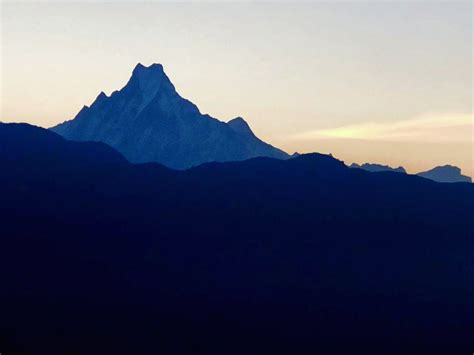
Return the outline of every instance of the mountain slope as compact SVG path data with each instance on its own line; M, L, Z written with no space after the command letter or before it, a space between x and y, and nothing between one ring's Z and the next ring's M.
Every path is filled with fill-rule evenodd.
M239 162L209 163L183 171L172 170L157 164L131 164L105 144L67 141L51 131L27 125L0 124L0 281L0 344L3 353L19 355L134 354L328 354L362 353L367 354L457 354L472 351L474 319L473 238L474 184L439 184L416 176L386 173L375 174L358 169L350 169L329 155L309 154L286 160L257 158Z
M109 98L102 92L90 107L84 107L74 119L55 126L51 130L71 140L82 141L98 141L106 143L118 150L130 161L135 163L158 162L171 168L182 169L212 161L237 161L262 156L284 159L288 157L286 153L265 143L254 136L246 122L240 119L225 123L206 115L201 114L196 106L179 95L160 64L154 64L148 67L138 64L135 68L129 81L120 91L116 91Z
M460 182L472 182L472 179L468 176L462 175L461 169L455 166L447 165L443 166L439 166L432 169L428 171L418 173L417 175L434 181L441 182L449 183Z

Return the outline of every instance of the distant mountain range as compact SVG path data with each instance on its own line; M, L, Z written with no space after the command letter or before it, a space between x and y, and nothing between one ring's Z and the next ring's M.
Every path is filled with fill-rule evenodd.
M238 161L261 156L285 159L289 155L257 138L243 118L239 117L225 123L207 115L201 114L197 106L180 96L160 64L154 64L148 67L138 64L135 68L129 81L121 90L113 92L110 98L102 92L90 107L85 106L74 119L55 126L51 130L70 140L103 142L118 150L132 163L157 162L174 169L183 169L209 162Z
M362 165L356 164L358 163L354 163L350 165L350 168L357 168L372 172L376 172L389 171L401 173L406 173L406 171L403 167L393 168L389 166L385 165L375 164L366 163Z
M416 175L438 182L446 183L465 182L472 182L471 177L463 175L462 176L461 169L455 166L447 165L436 167L428 171L424 172L417 173ZM403 167L393 168L389 166L385 165L365 163L366 164L361 165L354 163L350 165L350 168L357 168L372 172L388 172L406 173L406 171Z
M0 124L0 349L3 354L25 355L182 354L460 354L472 352L474 321L473 236L474 184L441 184L409 174L374 173L349 168L329 155L305 154L290 159L256 158L239 162L209 163L186 170L173 170L157 163L131 164L123 155L104 143L68 141L54 132L24 124ZM242 120L230 125L249 134Z
M458 167L450 165L446 165L444 166L439 166L432 169L428 171L418 173L417 175L426 178L436 181L441 182L445 182L449 183L456 182L472 182L471 177L467 176L461 174L461 169Z
M201 114L197 106L180 96L172 83L165 73L161 64L153 64L148 67L139 64L134 68L130 80L121 90L113 92L110 97L101 92L90 107L85 106L74 118L49 129L68 139L76 141L93 141L106 143L121 153L132 163L157 162L173 169L185 169L208 162L239 161L257 157L268 157L282 159L295 158L299 153L291 155L264 142L255 136L247 122L241 117L235 118L226 123L218 120L206 114ZM463 175L458 167L448 166L434 168L430 171L418 173L418 175L439 182L471 182L471 178ZM354 163L349 167L362 169L373 172L390 171L406 173L404 167L392 168L385 165L365 163L361 166Z

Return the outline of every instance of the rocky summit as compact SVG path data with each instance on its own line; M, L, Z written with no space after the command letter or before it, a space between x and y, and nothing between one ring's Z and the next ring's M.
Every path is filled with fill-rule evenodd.
M119 151L132 163L157 162L174 169L184 169L207 162L238 161L256 157L270 157L284 159L288 157L286 153L264 142L255 136L247 123L240 116L226 123L200 112L197 106L180 96L160 64L154 64L148 67L138 64L135 68L129 81L122 89L108 96L102 92L90 107L86 106L72 119L50 129L70 140L83 141L96 141L106 143Z

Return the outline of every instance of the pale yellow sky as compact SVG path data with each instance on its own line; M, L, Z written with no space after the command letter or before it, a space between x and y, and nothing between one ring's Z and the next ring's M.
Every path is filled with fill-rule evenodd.
M261 138L290 152L328 151L347 162L374 162L403 166L413 172L448 163L460 166L465 174L473 175L472 56L472 2L391 1L349 2L182 3L132 2L3 2L1 6L1 40L0 121L21 121L47 127L74 117L83 105L89 105L101 90L109 94L125 84L137 62L146 64L161 62L180 94L197 104L201 111L225 121L237 116L243 116Z

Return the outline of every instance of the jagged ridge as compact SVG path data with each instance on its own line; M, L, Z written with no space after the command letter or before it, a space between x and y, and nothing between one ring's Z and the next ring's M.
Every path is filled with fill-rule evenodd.
M70 140L85 141L98 141L106 143L118 150L130 161L135 163L158 162L172 168L182 169L213 161L237 161L262 156L284 159L288 157L286 153L262 141L255 136L246 122L240 117L226 123L200 112L197 106L180 96L172 83L165 73L161 64L154 64L148 67L138 64L134 69L130 80L120 91L116 91L108 98L102 91L90 107L85 106L74 118L50 129Z

